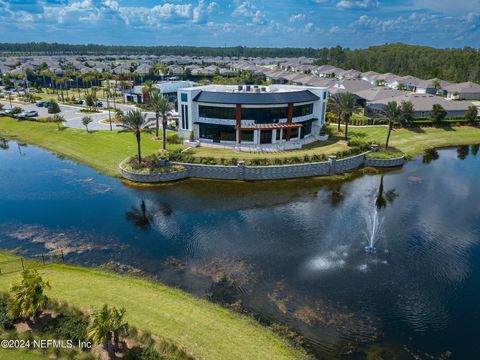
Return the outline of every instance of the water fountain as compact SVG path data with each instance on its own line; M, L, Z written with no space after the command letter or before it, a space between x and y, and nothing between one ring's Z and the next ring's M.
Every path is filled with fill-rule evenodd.
M368 245L364 247L366 254L375 254L377 250L375 246L375 242L377 241L378 235L382 221L380 217L379 210L376 206L374 212L374 213L370 215L369 219L367 221L367 233Z

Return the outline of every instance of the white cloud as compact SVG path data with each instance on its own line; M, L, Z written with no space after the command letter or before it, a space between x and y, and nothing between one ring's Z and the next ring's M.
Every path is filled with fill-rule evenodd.
M377 8L380 6L380 2L377 0L342 0L337 3L337 8L346 9L354 9L367 10Z
M297 14L290 17L289 22L293 23L298 22L300 22L306 19L306 15L301 13Z
M264 24L265 22L265 14L257 8L254 4L249 1L244 1L233 11L232 15L238 17L245 17L250 18L253 23L258 24Z

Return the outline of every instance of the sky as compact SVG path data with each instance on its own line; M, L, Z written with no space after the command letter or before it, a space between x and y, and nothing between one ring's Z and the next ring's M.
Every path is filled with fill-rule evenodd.
M40 41L78 44L141 45L243 46L258 47L308 47L319 48L339 45L351 48L360 48L387 43L400 42L438 47L461 47L468 46L480 48L480 0L296 0L146 0L142 1L120 0L0 0L0 42L21 42Z

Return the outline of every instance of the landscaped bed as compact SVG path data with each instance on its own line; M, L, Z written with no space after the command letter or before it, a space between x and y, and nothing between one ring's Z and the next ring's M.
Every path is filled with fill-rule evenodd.
M136 173L141 174L165 174L173 172L186 170L183 166L179 165L169 165L162 162L162 158L158 155L150 155L143 158L141 162L138 161L138 157L134 156L127 159L120 164L121 168L127 171Z

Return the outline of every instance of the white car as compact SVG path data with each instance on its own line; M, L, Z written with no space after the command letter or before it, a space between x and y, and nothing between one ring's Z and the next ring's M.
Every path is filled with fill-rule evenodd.
M30 110L32 111L24 111L18 115L20 116L18 117L36 117L38 116L38 112L34 110Z

